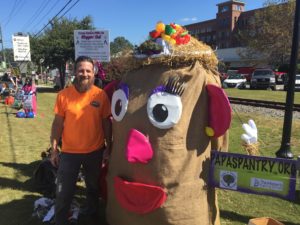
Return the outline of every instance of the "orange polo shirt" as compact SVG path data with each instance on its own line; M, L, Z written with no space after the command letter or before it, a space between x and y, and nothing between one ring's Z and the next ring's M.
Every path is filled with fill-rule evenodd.
M79 93L73 85L64 89L58 93L54 110L55 114L64 117L64 124L62 136L62 152L73 153L88 153L96 150L100 148L104 145L104 134L102 126L102 119L109 117L111 113L110 108L110 103L105 91L102 90L93 85L91 89L84 93Z

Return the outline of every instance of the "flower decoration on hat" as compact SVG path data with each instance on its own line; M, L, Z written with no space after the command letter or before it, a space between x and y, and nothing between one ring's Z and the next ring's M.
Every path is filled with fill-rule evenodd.
M169 44L174 45L180 45L189 43L191 37L188 33L188 31L183 28L183 27L179 25L174 23L170 23L169 25L165 25L164 23L160 22L158 22L155 29L149 33L150 37L153 39L161 38Z

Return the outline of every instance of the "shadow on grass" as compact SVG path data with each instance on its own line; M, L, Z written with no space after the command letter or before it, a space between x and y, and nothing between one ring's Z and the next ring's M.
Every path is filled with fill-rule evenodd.
M38 166L41 161L42 160L38 160L33 162L26 164L28 163L23 163L5 162L0 162L1 167L2 166L11 168L18 171L18 173L19 173L25 176L33 176L33 174L35 170Z
M245 224L248 224L249 220L250 218L251 220L251 217L239 214L235 212L224 210L220 210L220 214L221 218L227 219L233 221L241 222Z
M33 192L38 193L42 195L46 195L44 191L36 187L36 184L34 178L34 173L37 168L42 161L38 160L30 163L29 164L19 163L4 162L0 162L0 166L3 168L4 167L8 167L14 169L16 172L15 178L12 178L12 179L0 177L0 187L3 188L8 188L25 191ZM24 182L18 181L18 177L22 177L20 176L30 177ZM77 187L79 193L82 195L84 194L84 189L81 185Z
M27 164L22 163L4 162L0 162L0 166L3 168L4 167L8 167L14 169L15 173L15 177L11 179L7 178L0 177L0 187L3 188L10 188L18 190L41 193L35 188L35 187L33 178L35 169L37 168L40 162L41 161L34 161L34 162ZM21 176L30 177L24 182L18 181L18 177L23 177Z
M55 87L49 87L51 86L47 87L37 87L37 92L40 93L55 93L59 91L60 90L53 88Z
M33 217L32 218L33 208L34 201L39 197L32 195L27 195L22 198L24 199L14 200L8 203L2 204L0 206L0 224L3 225L40 225L42 224L37 218Z
M7 129L9 137L9 138L8 142L9 140L10 151L12 156L13 162L16 162L15 150L15 146L13 141L12 124L11 120L9 119L11 119L9 115L10 115L8 111L8 107L5 107L5 112L2 112L6 114L6 119Z
M22 199L14 200L10 202L0 205L0 224L3 225L43 225L42 220L38 218L32 216L34 209L34 202L41 197L33 195L25 195ZM105 219L105 203L101 202L97 217L89 217L81 216L79 217L77 225L107 225Z
M220 210L220 214L221 218L226 219L232 221L240 222L244 224L248 224L249 220L255 217L251 217L239 214L235 212L224 210ZM286 221L280 221L286 225L299 225L299 223L288 222Z

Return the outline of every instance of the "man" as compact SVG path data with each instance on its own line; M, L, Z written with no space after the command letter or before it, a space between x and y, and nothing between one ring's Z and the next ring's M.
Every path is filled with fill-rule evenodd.
M84 171L87 190L87 213L95 216L98 209L99 174L100 164L102 160L104 150L109 153L111 146L111 126L109 118L110 114L110 104L107 96L105 92L94 85L94 64L91 58L84 56L79 56L75 63L75 80L73 85L59 92L55 106L55 117L52 125L51 136L51 142L52 146L51 159L52 164L58 168L56 196L55 216L56 225L64 225L68 224L67 217L75 190L79 171L82 165ZM57 148L61 137L62 139L62 148L60 156Z

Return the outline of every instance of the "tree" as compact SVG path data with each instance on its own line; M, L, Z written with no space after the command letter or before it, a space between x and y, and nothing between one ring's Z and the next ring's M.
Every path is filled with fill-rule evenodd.
M60 72L61 76L61 82L64 87L65 69L66 62L70 61L74 61L75 54L74 43L74 30L91 30L95 29L92 23L92 18L88 16L79 21L76 19L71 20L66 18L58 19L51 21L51 26L44 31L41 35L37 36L31 35L30 41L31 43L32 60L38 65L40 65L40 59L44 59L43 64L48 66L51 68L58 68Z
M246 29L240 30L238 33L238 39L246 45L246 51L240 54L242 57L246 57L250 58L258 54L262 54L267 60L270 65L277 66L288 62L290 54L292 42L293 21L294 17L295 7L295 0L269 0L264 3L265 7L257 11Z
M132 50L133 50L134 46L126 39L123 37L116 37L113 42L110 43L110 47L111 55L114 56L118 53L125 51Z
M4 61L3 56L3 52L4 52L5 58L7 63L9 64L11 64L9 63L14 61L13 54L13 49L11 48L5 48L2 53L2 51L0 51L0 61Z

